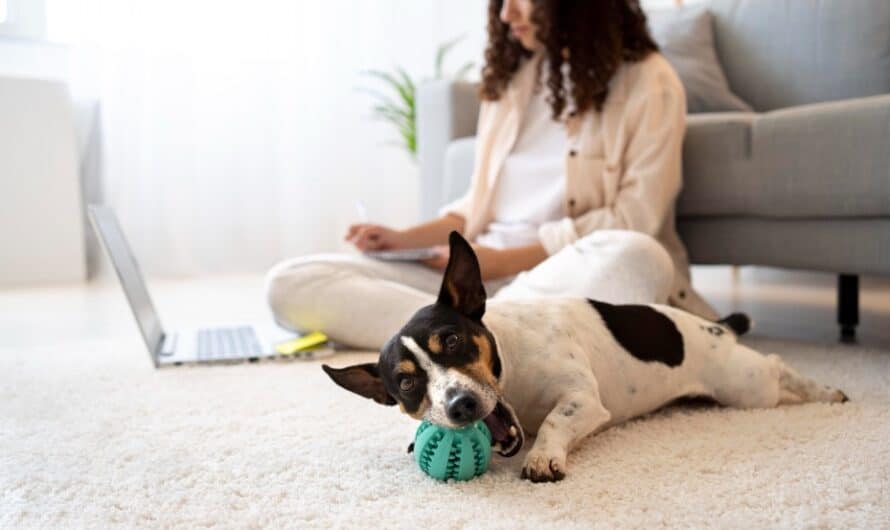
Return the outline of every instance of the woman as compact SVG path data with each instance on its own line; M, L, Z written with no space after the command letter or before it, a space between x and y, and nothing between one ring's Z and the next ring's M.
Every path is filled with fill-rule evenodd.
M279 323L298 330L321 329L337 342L377 350L417 309L434 301L448 256L444 245L451 230L457 230L474 243L488 294L500 299L534 296L580 296L618 303L669 303L713 320L715 313L690 287L687 257L674 225L674 203L681 186L681 150L685 127L685 92L650 36L638 0L567 1L555 0L491 0L476 145L476 160L471 187L461 199L444 207L438 219L402 230L371 224L355 224L345 236L361 251L439 246L439 256L419 264L376 261L359 255L318 255L282 262L268 276L268 300Z

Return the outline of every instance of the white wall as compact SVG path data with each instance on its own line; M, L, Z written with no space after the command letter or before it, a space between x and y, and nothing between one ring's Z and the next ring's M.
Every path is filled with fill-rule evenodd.
M260 271L284 257L343 249L342 235L349 223L356 220L354 201L363 199L373 220L401 227L417 220L417 169L402 150L386 145L397 138L390 126L369 120L371 100L356 87L373 83L359 73L369 68L386 69L398 64L417 76L431 73L436 45L461 34L467 35L449 60L453 68L472 58L480 66L485 42L485 0L335 0L296 2L289 0L45 0L45 30L50 40L71 45L72 91L78 99L100 98L104 196L116 210L148 274L183 275L211 272ZM44 0L32 0L34 13L43 13Z
M262 270L283 257L339 249L346 226L356 220L354 202L362 198L374 220L400 226L416 220L417 170L403 151L385 144L397 137L389 126L369 120L371 100L356 88L373 82L359 74L369 68L387 69L399 63L416 76L431 73L436 45L457 35L467 34L449 62L455 67L470 59L482 61L485 3L474 0L443 2L436 0L338 0L326 2L165 0L79 1L49 0L48 32L51 39L72 43L80 64L94 75L81 75L79 85L92 84L102 101L105 196L118 211L123 224L148 272L167 275Z

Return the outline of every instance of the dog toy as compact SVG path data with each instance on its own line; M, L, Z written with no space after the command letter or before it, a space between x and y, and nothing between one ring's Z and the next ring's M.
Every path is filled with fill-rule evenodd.
M414 447L415 459L422 471L431 477L441 481L451 479L465 481L482 474L486 471L491 457L491 432L482 420L459 429L451 429L439 426L424 420L417 429Z

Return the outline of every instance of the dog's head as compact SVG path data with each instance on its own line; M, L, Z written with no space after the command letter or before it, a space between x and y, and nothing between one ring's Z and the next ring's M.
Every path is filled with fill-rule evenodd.
M437 301L432 305L421 308L382 349L378 362L356 365L340 369L322 366L335 383L346 389L385 405L399 405L402 411L417 419L424 419L445 427L458 428L483 418L491 433L495 450L504 456L513 456L523 444L523 432L517 417L498 389L498 383L501 373L501 362L494 337L482 322L486 303L486 296L477 259L470 245L455 231L449 237L450 255Z

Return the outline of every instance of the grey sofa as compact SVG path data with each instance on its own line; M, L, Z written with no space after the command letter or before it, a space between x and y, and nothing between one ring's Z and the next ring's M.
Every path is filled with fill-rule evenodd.
M684 188L678 203L678 227L694 264L759 265L839 273L839 318L842 339L852 341L858 317L858 274L890 275L890 0L713 0L706 5L714 16L716 51L734 93L754 107L755 113L719 113L690 115L684 145ZM432 217L439 206L463 193L468 185L473 163L473 139L478 111L475 85L464 83L436 82L420 87L418 97L418 141L421 170L421 202L423 215Z

